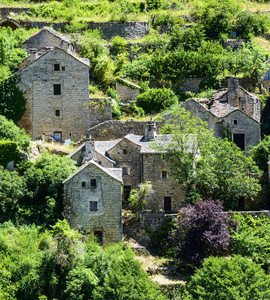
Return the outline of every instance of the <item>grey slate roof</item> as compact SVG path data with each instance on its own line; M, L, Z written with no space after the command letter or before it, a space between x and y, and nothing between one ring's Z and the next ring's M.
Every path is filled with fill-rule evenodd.
M74 173L68 178L64 181L62 183L64 184L71 180L73 178L89 165L92 164L96 166L96 167L100 169L111 177L122 183L122 169L120 168L107 168L100 165L95 162L96 161L91 160L89 161L83 165Z

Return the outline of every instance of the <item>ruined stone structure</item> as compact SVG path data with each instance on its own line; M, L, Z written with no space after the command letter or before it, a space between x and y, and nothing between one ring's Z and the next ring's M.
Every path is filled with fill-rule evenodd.
M117 80L116 83L116 90L119 95L120 99L122 103L131 102L129 101L135 100L140 93L140 86L134 84L123 79L120 80L122 81Z
M238 79L234 78L230 78L228 81L228 88L224 89L218 90L211 99L190 99L181 104L181 106L192 113L195 117L199 117L208 123L208 127L214 131L216 137L222 137L226 129L231 131L233 141L243 150L245 150L247 153L251 146L257 145L260 141L260 127L261 105L261 99L248 92L240 86L239 87ZM166 121L171 118L171 114L165 116Z
M149 122L147 126L144 135L129 134L122 138L108 141L95 141L95 154L97 163L105 167L113 168L111 167L121 168L122 172L123 187L123 199L127 201L131 189L137 188L139 184L147 181L151 182L153 189L153 193L151 193L147 200L146 209L163 209L166 211L174 211L179 209L183 206L183 202L185 198L185 192L179 184L171 181L169 176L170 170L170 164L167 158L159 151L152 147L152 143L155 142L159 144L166 145L167 141L166 138L170 138L170 136L158 135L154 123ZM69 156L77 162L79 166L82 162L85 151L89 148L86 142Z
M17 20L14 19L9 17L5 17L0 20L0 27L9 27L13 30L17 29L22 27Z
M89 99L89 60L73 56L73 49L70 42L52 30L47 28L40 31L24 42L24 46L28 51L29 56L23 61L19 68L19 74L21 79L19 86L25 93L27 100L25 113L18 123L20 127L25 129L32 139L39 139L43 136L52 136L56 140L64 140L68 139L77 140L83 136L87 136L89 128L106 120L110 120L112 116L111 105L110 101L106 101L100 106L101 99Z
M92 160L89 160L76 172L66 180L63 182L66 199L66 207L65 216L68 220L73 228L82 228L94 233L103 244L118 242L122 239L122 220L121 213L122 203L121 196L122 170L115 168L107 168L103 167Z

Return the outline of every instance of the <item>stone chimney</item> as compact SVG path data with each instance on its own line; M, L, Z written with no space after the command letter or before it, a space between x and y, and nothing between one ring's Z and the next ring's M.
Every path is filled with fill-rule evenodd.
M83 155L82 156L82 164L86 164L85 163L91 160L95 160L96 162L95 147L95 140L90 137L85 143L85 151Z
M230 77L229 79L228 77L228 85L227 96L228 102L231 106L236 107L240 106L239 105L239 81L238 79L234 77Z
M37 59L37 50L36 48L33 48L29 49L29 53L28 51L29 57L29 63L31 63Z
M145 131L145 133L144 140L147 141L154 141L156 137L157 133L157 129L155 124L156 123L152 121L152 117L151 119L147 124Z

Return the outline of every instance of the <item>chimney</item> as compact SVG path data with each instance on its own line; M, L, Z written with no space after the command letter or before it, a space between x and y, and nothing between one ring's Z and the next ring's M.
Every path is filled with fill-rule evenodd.
M33 48L29 49L29 53L28 51L29 57L29 63L31 63L37 59L37 50L36 48Z
M145 131L145 133L144 140L147 141L154 141L156 137L157 133L157 131L156 127L155 122L152 121L152 117L151 119L147 124Z
M231 106L238 107L239 97L239 81L238 79L234 77L230 77L229 79L228 77L228 88L227 92L228 98L228 102Z
M95 147L95 140L90 137L85 143L85 151L83 155L82 156L82 164L86 164L85 163L91 160L95 160L96 162Z

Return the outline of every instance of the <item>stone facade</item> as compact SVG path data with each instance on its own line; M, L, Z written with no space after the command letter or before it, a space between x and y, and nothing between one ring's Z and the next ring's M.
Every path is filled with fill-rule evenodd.
M112 243L121 241L122 237L122 223L121 210L122 206L121 193L121 169L112 168L114 169L105 168L90 160L82 166L79 170L66 180L63 182L66 199L66 207L65 216L68 220L73 228L82 228L93 233L102 241L102 244Z
M247 153L251 147L260 143L260 139L261 133L260 129L261 101L259 98L240 87L237 79L233 78L228 81L228 88L217 91L211 99L190 99L181 104L181 106L192 113L194 117L198 117L208 123L208 128L213 130L216 137L223 137L224 131L227 127L231 132L233 141L243 150ZM165 115L165 120L172 118L171 114Z
M5 17L0 20L0 27L9 27L13 30L15 30L19 28L21 28L21 26L17 20L7 17Z
M123 121L113 120L109 120L99 124L89 129L89 136L93 137L96 140L105 140L103 141L122 138L126 135L131 133L137 135L143 135L145 131L145 127L147 126L147 122L141 121L135 121L131 119L132 120ZM157 132L159 131L164 124L164 122L156 122Z
M121 102L125 103L130 101L135 100L140 93L140 87L136 85L131 83L124 80L122 80L123 82L123 84L119 83L121 82L116 81L116 90L119 95ZM128 84L129 85L124 84L126 81Z
M25 93L25 97L27 98L26 111L19 122L19 126L25 129L32 139L40 139L44 135L53 137L57 140L63 140L68 139L77 140L84 136L88 135L89 128L105 120L111 119L111 109L103 109L98 114L89 104L89 62L76 57L59 48L55 47L42 54L38 57L30 58L31 63L20 69L18 73L21 79L20 87ZM32 56L37 55L33 52ZM95 117L99 114L99 118Z
M127 200L131 189L137 188L139 184L148 181L152 182L153 192L148 196L146 209L159 209L169 211L174 211L180 209L183 205L183 201L185 197L185 192L180 185L170 180L169 176L170 172L170 163L167 158L160 152L154 149L152 145L155 142L164 144L165 137L156 133L156 126L151 122L147 124L144 135L129 134L122 138L116 140L104 141L95 141L95 154L97 162L103 166L121 168L122 172L123 190L123 200ZM70 155L72 159L76 160L79 165L82 161L82 158L87 148L85 143Z

